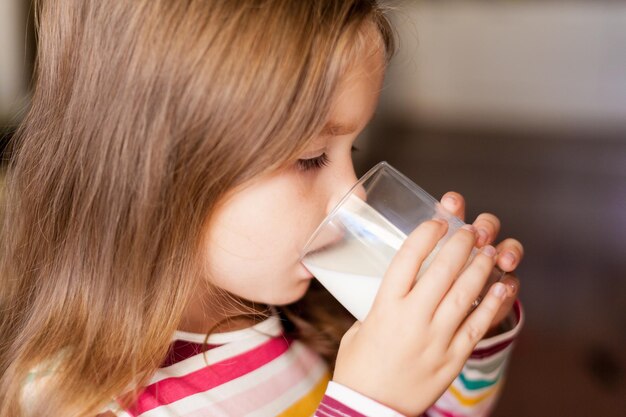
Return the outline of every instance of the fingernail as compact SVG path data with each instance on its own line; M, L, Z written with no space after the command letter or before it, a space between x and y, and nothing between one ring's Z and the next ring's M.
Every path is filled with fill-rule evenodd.
M454 196L448 195L444 197L444 201L453 205L456 205L457 201L457 200Z
M486 243L486 242L488 238L488 232L484 229L483 228L479 228L477 232L479 237L478 238L478 245L482 245L482 244Z
M503 258L511 264L513 264L516 262L516 258L514 254L510 252L505 252L503 256Z
M508 295L510 296L514 296L516 293L518 289L518 287L515 283L511 282L510 281L507 285Z
M503 299L506 295L506 289L504 284L500 283L496 283L493 287L493 292L495 296L501 299Z
M476 231L476 228L472 225L468 224L466 224L461 228L467 230L473 233L477 232Z
M497 252L495 248L494 247L490 245L487 245L482 248L482 252L486 255L490 257L491 257L495 256Z

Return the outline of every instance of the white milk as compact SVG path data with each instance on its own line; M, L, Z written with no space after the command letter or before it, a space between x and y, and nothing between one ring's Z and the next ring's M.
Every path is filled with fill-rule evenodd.
M371 307L383 277L393 257L406 238L405 234L388 221L379 213L357 197L353 197L344 203L334 217L335 224L340 223L346 226L347 230L344 238L334 245L325 247L321 250L308 254L302 261L307 268L342 305L360 321L364 320ZM441 245L438 245L424 262L416 278L418 278L428 266Z

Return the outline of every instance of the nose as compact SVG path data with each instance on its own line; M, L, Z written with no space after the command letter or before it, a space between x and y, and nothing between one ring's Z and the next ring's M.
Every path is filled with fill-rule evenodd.
M351 166L350 168L339 177L334 178L332 184L332 192L327 204L326 210L326 214L329 214L349 191L355 196L365 201L366 199L366 191L362 184L357 184L358 179L354 170Z

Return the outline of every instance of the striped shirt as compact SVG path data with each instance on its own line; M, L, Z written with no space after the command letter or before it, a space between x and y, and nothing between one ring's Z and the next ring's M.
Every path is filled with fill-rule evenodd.
M298 417L305 416L328 417L400 417L399 413L344 386L331 381L328 367L322 358L300 341L286 338L278 316L273 316L249 328L210 335L205 345L206 335L176 331L168 356L131 407L124 409L114 401L105 409L120 417L230 417L235 416L258 417ZM497 336L482 340L467 362L462 372L440 399L424 415L429 417L462 417L487 415L495 404L502 385L502 377L512 349L514 340L522 325L522 309L516 302L513 313L509 318L509 330Z

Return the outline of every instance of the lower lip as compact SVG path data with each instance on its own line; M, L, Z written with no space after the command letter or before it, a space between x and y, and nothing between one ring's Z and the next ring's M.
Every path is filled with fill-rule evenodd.
M300 263L298 264L299 272L299 276L303 278L304 279L313 279L314 277L302 263Z

